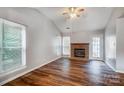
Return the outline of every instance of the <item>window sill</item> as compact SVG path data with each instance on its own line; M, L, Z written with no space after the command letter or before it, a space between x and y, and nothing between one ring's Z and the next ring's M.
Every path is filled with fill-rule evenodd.
M25 65L23 66L19 66L10 70L5 71L0 73L0 77L2 77L10 74L21 70L26 68L28 66Z

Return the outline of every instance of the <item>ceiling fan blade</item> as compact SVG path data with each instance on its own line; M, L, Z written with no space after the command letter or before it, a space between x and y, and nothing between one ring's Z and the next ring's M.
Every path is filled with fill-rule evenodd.
M75 15L78 17L80 17L80 15Z
M77 11L81 12L85 10L84 9L80 9Z
M68 13L67 12L63 12L62 15L67 15Z

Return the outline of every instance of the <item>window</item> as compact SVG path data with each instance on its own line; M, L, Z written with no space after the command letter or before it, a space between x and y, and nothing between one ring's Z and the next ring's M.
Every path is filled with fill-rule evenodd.
M70 54L70 37L68 36L64 37L63 38L63 55L67 55L68 57Z
M1 74L3 72L19 69L19 67L21 67L25 65L25 27L22 25L12 22L2 19L1 18L0 27L0 70Z
M61 45L61 36L56 36L56 38L55 38L53 43L54 45L54 50L55 54L59 55L57 56L61 55L62 46Z
M92 48L93 52L92 50L93 54L93 57L96 58L100 58L100 37L93 37L92 40L92 46L93 50Z

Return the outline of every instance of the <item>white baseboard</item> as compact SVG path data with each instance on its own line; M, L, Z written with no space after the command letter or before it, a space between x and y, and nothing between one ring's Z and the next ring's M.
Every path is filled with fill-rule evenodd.
M3 73L4 72L0 73L0 77L3 77L10 74L18 71L26 68L26 65L22 66L19 66L11 70L8 70Z
M22 73L18 74L17 75L6 80L1 82L0 85L0 86L6 84L6 83L11 81L17 78L26 74L30 72L43 66L56 60L61 58L62 57L58 57L54 59L43 64L33 68Z
M113 71L117 72L115 68L111 66L108 62L105 62Z
M118 70L114 68L108 63L106 62L107 65L114 71L120 73L124 73L124 70Z
M61 56L64 58L70 58L70 56Z
M116 72L120 73L124 73L124 70L116 70Z

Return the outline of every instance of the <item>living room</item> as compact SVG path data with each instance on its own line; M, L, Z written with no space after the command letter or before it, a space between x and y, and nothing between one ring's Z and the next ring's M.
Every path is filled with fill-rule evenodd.
M59 86L72 86L70 85L79 86L92 86L97 85L95 86L110 85L114 86L120 85L124 85L124 65L123 61L124 47L123 37L124 33L123 31L124 27L124 8L122 7L118 8L114 7L34 7L36 8L30 7L1 7L0 10L0 45L1 49L0 62L1 60L0 67L0 85L9 86L26 86L24 85L33 86L50 86L54 85Z

